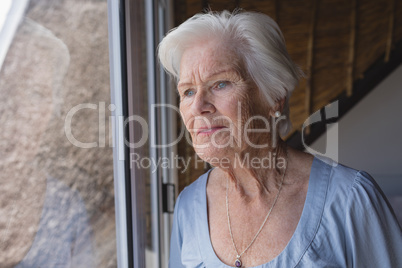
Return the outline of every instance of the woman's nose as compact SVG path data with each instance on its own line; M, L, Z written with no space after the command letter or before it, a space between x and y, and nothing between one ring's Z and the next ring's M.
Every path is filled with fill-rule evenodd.
M191 109L194 116L195 115L196 116L208 113L213 113L216 111L215 107L213 103L213 97L206 91L202 90L198 90L198 91L194 97L194 101L193 101Z

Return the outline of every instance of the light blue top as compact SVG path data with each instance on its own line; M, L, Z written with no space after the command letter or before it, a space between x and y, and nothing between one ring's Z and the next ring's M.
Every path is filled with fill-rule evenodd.
M390 206L381 190L373 179L367 173L351 169L328 160L321 160L315 157L312 165L306 199L302 214L296 229L286 248L273 260L257 267L261 268L276 267L387 267L402 267L402 231ZM176 202L171 242L169 268L189 267L228 268L229 266L221 262L214 252L210 239L207 214L206 185L210 170L182 191Z

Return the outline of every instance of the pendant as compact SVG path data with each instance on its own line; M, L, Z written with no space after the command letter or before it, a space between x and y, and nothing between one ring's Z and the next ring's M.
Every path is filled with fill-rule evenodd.
M242 263L240 259L240 256L237 256L235 263L235 267L242 267Z

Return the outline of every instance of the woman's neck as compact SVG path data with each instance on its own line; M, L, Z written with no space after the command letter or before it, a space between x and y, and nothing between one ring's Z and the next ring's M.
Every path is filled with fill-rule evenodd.
M269 195L273 192L276 193L274 189L278 189L279 185L281 181L287 166L287 155L286 144L281 141L276 148L262 149L256 149L246 150L239 155L237 155L231 160L229 168L220 168L224 173L221 180L221 185L226 188L226 180L229 180L228 184L229 189L233 189L234 193L245 200L253 200L255 197Z

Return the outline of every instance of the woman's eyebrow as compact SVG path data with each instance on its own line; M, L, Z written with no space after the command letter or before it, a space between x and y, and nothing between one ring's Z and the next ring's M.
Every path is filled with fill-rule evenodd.
M226 73L228 73L238 75L238 73L235 69L231 68L227 69L225 69L216 71L211 74L208 74L204 80L208 80L223 74ZM191 86L194 84L191 82L180 82L180 80L177 86L178 87Z
M194 84L190 82L179 82L177 86L177 88L178 88L186 86L191 86Z
M206 80L211 79L224 73L229 73L238 75L237 74L238 72L234 69L232 68L227 69L219 70L211 74L206 77Z

